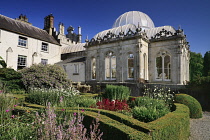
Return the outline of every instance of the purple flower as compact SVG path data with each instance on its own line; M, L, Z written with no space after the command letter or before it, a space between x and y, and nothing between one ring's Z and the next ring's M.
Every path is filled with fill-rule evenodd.
M64 97L62 96L60 96L60 102L63 102Z
M82 112L84 112L84 109L81 109Z
M7 112L11 111L9 110L9 109L5 111Z
M14 105L15 108L17 105Z
M77 114L78 113L74 112L73 115L76 116Z
M65 109L60 109L63 111L65 111Z

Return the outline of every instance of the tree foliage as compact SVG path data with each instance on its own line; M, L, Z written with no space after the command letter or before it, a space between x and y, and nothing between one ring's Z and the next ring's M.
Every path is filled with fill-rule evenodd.
M7 66L6 62L5 62L1 56L0 57L0 68L6 68Z
M30 67L26 68L25 68L20 71L22 75L22 80L24 84L26 89L33 88L33 87L40 88L66 88L70 86L70 80L67 79L67 76L63 69L57 65L51 65L35 64Z
M204 67L203 68L204 76L210 76L210 51L207 51L204 56L204 60L203 65Z
M2 83L6 89L3 89L7 92L14 90L24 89L23 88L23 84L21 80L22 76L21 74L13 69L9 68L0 68L0 79Z
M190 80L192 81L193 79L197 79L197 77L202 77L203 75L203 58L201 54L199 53L191 52L190 55L191 56L190 61Z

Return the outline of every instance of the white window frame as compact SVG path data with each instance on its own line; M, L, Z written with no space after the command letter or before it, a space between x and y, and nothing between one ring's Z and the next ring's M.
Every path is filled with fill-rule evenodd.
M41 62L41 64L46 65L48 64L48 59L43 59L42 57Z
M42 42L41 51L44 52L49 52L49 44L47 43Z
M22 55L18 55L17 68L17 69L21 69L27 66L27 56ZM20 67L22 68L19 68Z
M133 53L129 53L127 59L127 76L128 80L133 80L134 78L134 54ZM129 77L129 67L130 69L128 62L129 59L132 59L133 61L133 77ZM133 57L130 57L131 54Z
M171 55L165 51L159 52L159 55L156 56L155 59L155 80L158 81L171 81L171 62L172 58L171 60ZM158 79L157 77L160 77L156 74L158 74L157 71L158 67L157 69L157 58L159 57L163 58L161 59L162 61L161 60L162 65L161 63L162 68L160 69L162 69L162 73L160 74L162 74L161 78ZM166 79L165 76L165 69L164 64L165 66L165 57L168 56L169 56L170 60L170 64L169 62L170 68L168 65L167 68L167 73L169 73L169 75L170 79Z
M106 53L105 60L105 80L116 80L116 68L117 70L116 66L117 62L116 56L113 52L109 51L110 52ZM109 71L110 77L107 77L107 68ZM115 67L112 67L113 63L113 59L116 59L114 60L115 62ZM112 71L115 70L115 77L113 77L113 75ZM108 65L106 64L106 60L108 60Z
M19 36L18 41L18 46L22 47L27 48L28 40L26 37Z
M96 63L96 58L94 57L92 57L91 62L91 78L92 80L96 80ZM93 77L94 72L95 70L95 78L93 78L94 76ZM94 61L95 61L94 63L93 60ZM95 65L92 64L94 64L95 63Z
M79 65L80 64L76 63L74 65L74 71L73 75L79 75Z

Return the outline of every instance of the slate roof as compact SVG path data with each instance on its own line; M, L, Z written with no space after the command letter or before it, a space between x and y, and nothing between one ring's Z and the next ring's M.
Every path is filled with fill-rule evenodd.
M70 63L85 62L86 61L86 57L75 57L77 58L72 58L61 61L56 63L57 64L62 64L60 65Z
M13 19L2 15L0 13L0 29L6 30L12 32L26 36L30 37L44 41L58 45L60 45L53 36L49 35L45 30L41 29L26 23L16 20Z
M74 44L66 46L62 46L61 49L61 54L69 53L82 51L86 50L85 49L84 45L85 47L85 43L77 43L79 44Z

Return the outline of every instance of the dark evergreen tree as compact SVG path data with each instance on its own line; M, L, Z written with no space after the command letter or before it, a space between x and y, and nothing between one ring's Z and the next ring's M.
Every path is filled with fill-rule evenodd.
M0 68L3 67L1 68L6 68L7 66L6 62L5 62L1 56L0 57Z
M197 79L198 77L202 77L203 75L203 58L201 54L199 53L191 52L190 55L190 81Z
M204 56L204 60L203 64L204 68L203 67L204 76L210 76L210 51L207 51Z

